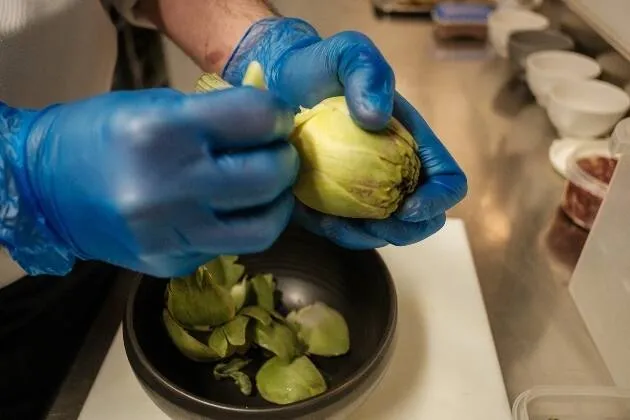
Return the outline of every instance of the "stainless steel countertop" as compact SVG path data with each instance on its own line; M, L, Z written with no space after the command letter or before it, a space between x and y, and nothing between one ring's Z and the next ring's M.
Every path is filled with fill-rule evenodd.
M397 73L397 89L418 108L463 167L469 178L469 196L448 215L465 220L507 390L511 402L522 392L536 385L611 385L612 381L568 293L567 284L586 234L566 221L557 210L564 183L553 171L547 157L549 145L556 135L543 110L533 103L523 83L513 79L508 63L497 59L457 60L438 60L430 23L416 20L377 20L368 2L360 0L321 0L317 2L283 0L275 2L282 14L302 17L312 22L326 36L342 30L352 29L365 32L376 42ZM50 414L49 419L76 419L120 320L128 282L121 278L94 326Z

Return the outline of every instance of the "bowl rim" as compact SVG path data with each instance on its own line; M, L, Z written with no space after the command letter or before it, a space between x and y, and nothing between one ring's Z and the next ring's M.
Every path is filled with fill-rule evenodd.
M488 24L492 26L512 28L517 27L526 27L530 29L540 27L547 27L551 24L549 18L542 14L527 9L513 8L510 7L506 8L497 8L488 14ZM499 20L502 16L521 17L527 19L516 22L512 21L508 22Z
M349 394L369 378L369 373L378 368L389 352L395 335L398 317L398 300L396 286L390 272L381 255L375 250L363 250L371 253L377 264L381 266L389 294L389 314L384 333L378 343L376 352L344 382L336 387L312 398L294 403L280 406L250 408L225 404L202 398L178 386L170 381L150 363L140 345L133 326L133 310L136 296L142 281L153 276L138 274L134 280L135 282L130 291L125 306L123 321L123 341L127 357L135 376L153 391L170 403L199 415L206 415L200 410L203 408L222 411L226 414L235 415L286 415L290 413L299 416L334 404ZM135 364L131 361L131 357L137 359Z
M565 72L563 71L551 70L547 68L542 68L535 62L546 57L551 57L566 58L575 62L581 61L586 67L591 67L585 69L584 73L579 76L581 78L585 78L589 79L597 77L601 74L602 69L598 62L594 59L584 54L569 50L552 49L548 50L537 51L528 55L526 59L526 69L531 72L536 72L543 75L564 77Z
M555 41L561 41L565 43L567 49L555 48L546 48L540 51L551 51L549 50L562 51L570 50L575 47L575 43L572 38L559 30L551 28L548 28L543 30L532 29L518 30L511 33L509 41L510 45L521 48L526 48L540 45L540 43L536 43L528 42L529 37L540 36L544 36Z
M630 107L630 95L622 89L610 83L596 79L567 79L554 84L550 90L548 95L550 103L553 102L563 108L598 116L613 115L627 112ZM610 106L606 109L587 109L574 103L573 101L564 100L558 96L558 92L563 89L573 86L581 86L591 86L608 90L612 95L616 95L624 102L623 106L615 107Z

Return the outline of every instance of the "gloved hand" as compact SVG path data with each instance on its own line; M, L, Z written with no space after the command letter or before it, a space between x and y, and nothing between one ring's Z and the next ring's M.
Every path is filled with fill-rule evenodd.
M238 254L261 251L269 246L286 227L294 207L290 188L297 175L298 161L296 152L285 140L292 127L292 109L269 92L245 87L203 94L185 95L170 89L112 93L73 103L53 106L40 111L12 109L0 103L1 170L0 175L0 239L16 261L30 274L66 274L77 258L98 260L161 277L186 274L219 254Z
M291 104L296 111L299 105L311 107L327 97L345 95L352 115L356 123L368 130L382 129L393 114L403 123L419 142L419 155L423 167L419 187L390 218L380 221L346 219L321 214L296 203L295 219L308 229L324 236L345 247L356 249L375 248L389 244L404 245L422 240L438 231L445 223L445 212L464 198L467 192L467 178L449 153L415 109L395 91L395 79L391 68L371 40L358 32L343 32L326 39L321 38L313 27L301 20L288 18L270 18L254 23L233 53L223 72L223 77L232 84L239 85L251 60L260 62L265 72L266 83L269 89Z

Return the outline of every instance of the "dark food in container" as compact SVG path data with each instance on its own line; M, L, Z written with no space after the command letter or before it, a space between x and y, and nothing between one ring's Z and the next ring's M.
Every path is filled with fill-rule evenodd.
M617 164L617 158L597 155L580 157L578 152L577 159L573 159L569 164L568 179L562 201L561 208L573 222L587 230L591 228L600 207Z

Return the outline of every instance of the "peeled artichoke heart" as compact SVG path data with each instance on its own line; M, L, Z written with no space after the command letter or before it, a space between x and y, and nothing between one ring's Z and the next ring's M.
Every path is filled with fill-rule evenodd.
M274 357L268 360L259 370L256 375L256 386L262 397L266 400L270 402L283 405L292 403L311 398L324 393L327 389L327 385L324 378L317 368L310 360L307 356L302 356L290 361L284 360L278 357Z
M163 322L169 336L174 344L183 355L192 360L202 362L215 360L220 358L219 354L209 347L200 342L192 336L183 328L170 316L169 312L165 309L163 312Z
M170 313L177 321L185 326L197 327L196 329L207 330L207 326L212 327L223 324L234 317L236 310L234 301L228 289L223 288L212 281L208 272L204 267L200 267L192 276L170 279L167 290L167 306Z
M417 152L417 145L413 137L400 122L392 118L385 130L374 132L364 130L352 120L345 97L339 96L326 99L310 109L304 109L295 117L295 127L290 140L299 153L301 166L297 182L294 188L294 194L305 205L323 213L350 218L384 219L393 213L408 194L414 191L418 182L420 170L420 162Z
M287 317L287 321L297 330L299 339L306 344L308 353L321 356L337 356L342 355L348 352L350 347L349 329L343 316L336 310L321 302L315 302L314 304L306 306L290 313Z

